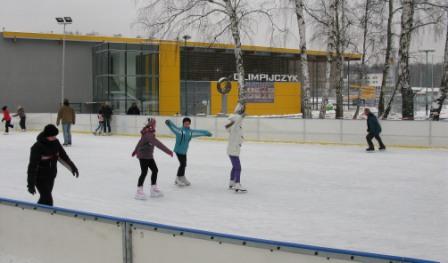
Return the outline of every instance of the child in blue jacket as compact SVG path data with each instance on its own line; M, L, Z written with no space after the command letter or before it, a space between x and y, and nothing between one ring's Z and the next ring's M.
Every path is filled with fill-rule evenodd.
M182 127L178 127L170 120L166 120L166 124L169 128L176 136L176 142L174 150L176 154L180 164L175 182L175 184L181 187L184 186L189 186L191 183L186 179L185 174L185 169L187 165L187 153L190 142L192 138L203 136L213 136L210 132L206 130L200 130L190 129L191 122L191 118L185 117L182 122L183 123Z

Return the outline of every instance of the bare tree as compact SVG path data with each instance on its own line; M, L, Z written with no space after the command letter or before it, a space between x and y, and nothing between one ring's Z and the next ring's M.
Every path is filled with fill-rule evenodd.
M209 35L213 38L213 42L224 36L230 36L233 41L236 64L236 72L238 76L239 90L239 97L238 104L235 110L246 104L247 94L245 83L245 73L241 40L243 31L250 32L252 19L254 17L267 19L272 27L271 36L276 27L268 7L269 1L262 1L251 5L249 0L141 0L138 17L138 23L142 25L148 32L151 37L158 37L163 39L167 37L176 38L180 33L194 30L200 33Z
M414 120L414 93L410 84L409 65L410 51L410 47L413 33L418 32L418 30L429 25L434 25L439 24L442 18L439 13L435 10L433 5L431 5L429 0L402 0L401 30L399 44L399 60L398 79L388 104L383 115L383 119L387 119L397 90L400 90L402 97L402 119L407 120ZM420 16L416 17L415 17L416 10Z
M314 36L318 38L324 36L327 43L327 51L329 52L327 60L326 75L326 84L323 95L319 118L325 118L326 108L328 101L328 96L330 89L330 79L332 75L336 77L336 118L343 118L343 98L342 94L343 80L343 53L347 48L351 42L349 34L352 23L351 19L347 15L349 7L347 5L347 1L343 0L333 0L329 1L321 0L316 8L307 8L307 12L314 20L317 24L316 30ZM335 70L334 74L330 73L333 62L335 65Z
M301 69L303 78L302 85L304 93L303 96L303 107L302 105L303 113L303 118L309 119L312 118L312 113L310 100L311 96L310 71L309 73L307 50L306 27L306 23L304 13L304 0L294 0L295 6L295 10L299 32L300 38L300 43Z
M390 69L391 59L393 47L393 35L392 26L395 12L394 7L394 0L386 0L388 3L388 16L387 23L386 44L385 57L384 62L383 73L383 77L380 90L378 106L378 116L382 116L384 112L384 95L386 87L388 76Z
M379 43L382 39L380 32L382 31L382 20L383 8L384 4L383 0L364 0L357 9L362 10L362 16L356 20L358 21L357 25L360 27L362 34L362 43L360 75L361 84L358 93L358 101L356 109L352 119L357 119L359 114L360 106L360 97L362 88L366 85L366 81L367 69L366 65L371 57L375 57L377 54Z
M448 93L448 6L443 6L446 16L445 22L446 24L446 30L444 55L443 70L442 80L439 94L437 98L432 102L431 106L430 115L430 119L438 121L440 117L440 115L443 105Z

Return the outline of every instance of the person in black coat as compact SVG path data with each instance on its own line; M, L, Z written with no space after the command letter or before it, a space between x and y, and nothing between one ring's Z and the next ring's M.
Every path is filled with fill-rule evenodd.
M131 107L128 109L127 114L128 115L140 115L140 110L137 105L136 103L132 103Z
M113 111L109 104L107 102L102 105L101 110L103 114L104 120L104 127L103 125L104 131L103 129L105 135L106 134L110 135L111 133L111 120L113 112Z
M379 150L385 150L386 146L384 145L380 136L381 130L382 132L381 126L378 121L377 117L371 112L369 108L364 108L364 113L367 117L367 131L368 133L366 137L367 143L368 141L369 148L366 149L366 151L374 151L374 145L372 141L374 137L378 142L380 146Z
M38 202L40 204L51 206L53 205L52 191L57 173L57 163L58 161L70 170L74 176L78 177L79 173L77 168L68 156L57 138L58 130L56 126L49 124L44 129L37 137L37 141L31 148L30 161L28 167L28 178L27 180L28 184L27 186L29 194L30 192L33 196L36 192L36 188L40 195Z

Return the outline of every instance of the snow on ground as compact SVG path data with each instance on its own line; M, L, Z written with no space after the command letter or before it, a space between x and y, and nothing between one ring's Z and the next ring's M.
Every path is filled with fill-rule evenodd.
M178 162L158 150L155 157L159 167L159 184L166 196L162 198L139 201L133 199L139 173L138 160L130 157L138 137L98 137L75 134L73 140L74 146L66 150L80 169L80 177L76 179L60 166L54 192L55 206L161 223L254 237L323 246L437 260L448 262L448 150L420 150L392 148L386 152L367 154L360 146L331 146L290 144L244 143L242 153L242 184L248 188L249 194L236 194L227 189L230 162L226 154L226 142L192 140L188 157L187 175L193 186L179 189L173 184ZM38 198L26 192L26 171L30 148L38 133L16 133L0 137L0 196L10 198L35 202ZM174 139L161 139L168 146L173 147ZM149 190L149 177L144 186Z

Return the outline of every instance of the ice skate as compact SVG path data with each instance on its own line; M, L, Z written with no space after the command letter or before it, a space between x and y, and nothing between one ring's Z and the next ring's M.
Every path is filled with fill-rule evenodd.
M152 185L150 189L150 196L154 198L159 197L163 197L163 194L160 190L157 185Z
M3 135L9 135L9 133L5 132L4 131Z
M232 188L234 189L236 193L246 193L247 191L247 189L243 187L240 183L235 183L234 187Z
M145 194L144 195L143 187L138 187L137 190L135 197L135 199L140 200L146 200L147 198Z
M379 151L385 151L386 149L386 147L384 146L382 147L381 148L380 146Z
M176 177L175 184L176 185L180 187L183 187L191 185L189 184L191 183L187 180L186 180L185 176L181 176L179 177L180 176Z
M369 153L376 151L375 150L374 148L368 148L367 147L366 152L370 152Z
M233 189L235 185L235 181L234 180L230 180L229 183L229 187L228 188L229 190L233 190Z

